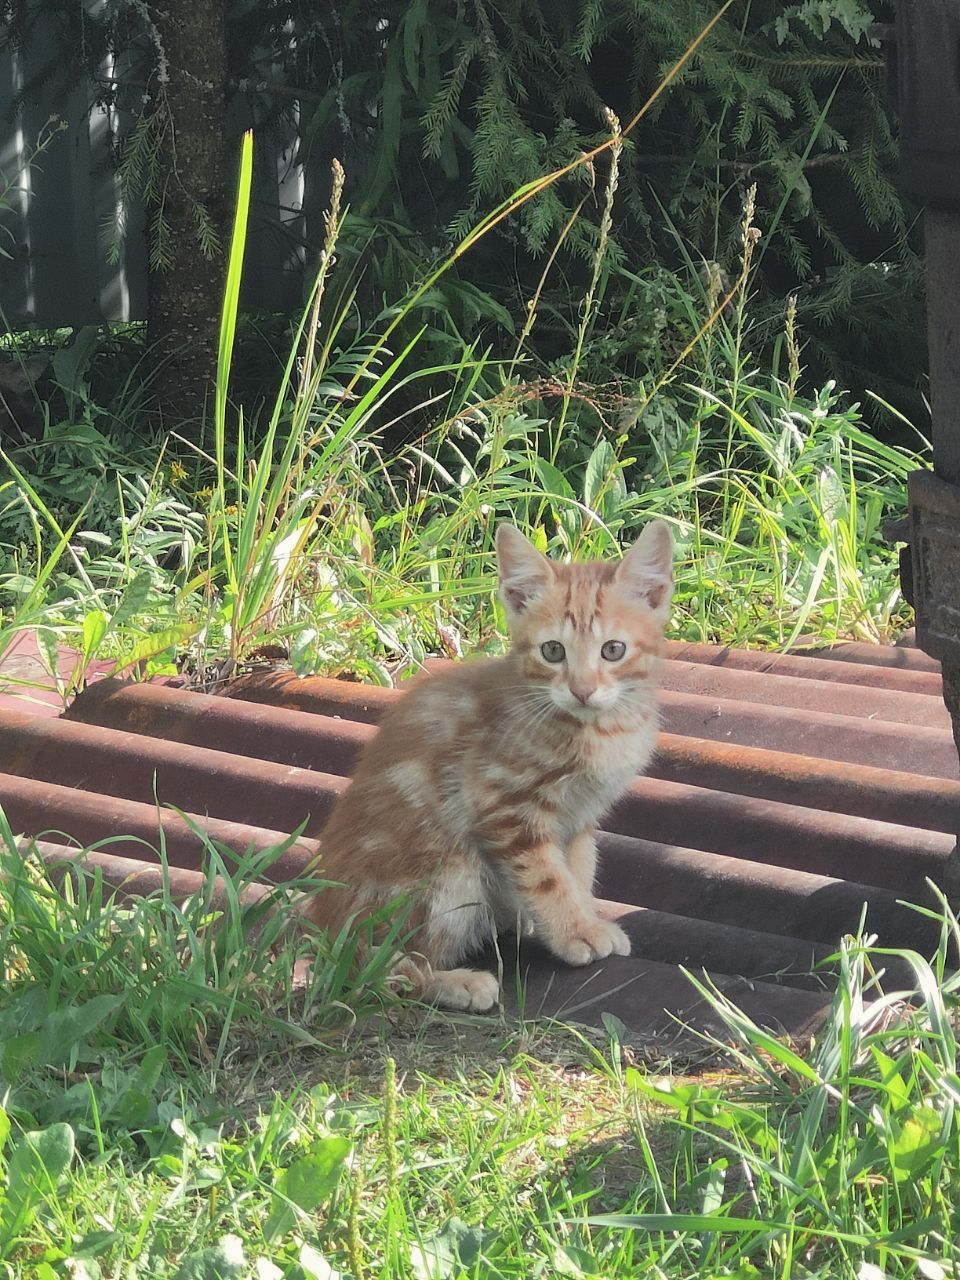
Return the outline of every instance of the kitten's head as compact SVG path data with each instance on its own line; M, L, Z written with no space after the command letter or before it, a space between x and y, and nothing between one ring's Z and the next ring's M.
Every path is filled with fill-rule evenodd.
M499 525L496 541L501 597L505 606L514 650L528 679L543 686L555 708L586 720L624 708L650 679L658 665L673 589L671 530L666 523L656 520L649 522L621 560L560 564L545 558L513 525Z

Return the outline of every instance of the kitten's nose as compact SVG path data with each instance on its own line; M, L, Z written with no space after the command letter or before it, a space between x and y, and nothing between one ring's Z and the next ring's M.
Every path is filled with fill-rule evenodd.
M596 689L596 686L589 686L572 683L569 686L571 694L582 704L586 706Z

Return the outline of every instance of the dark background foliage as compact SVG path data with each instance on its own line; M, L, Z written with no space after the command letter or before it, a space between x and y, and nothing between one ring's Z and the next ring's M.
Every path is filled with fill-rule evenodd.
M320 245L330 159L344 162L351 211L339 251L359 287L358 313L370 318L399 297L483 215L523 183L563 164L608 135L606 108L626 123L719 8L712 0L290 0L246 0L225 6L223 83L213 86L204 119L177 117L177 79L167 59L172 46L189 62L190 47L181 37L195 0L168 0L163 8L127 0L101 6L46 0L42 18L58 31L59 54L46 71L66 88L86 76L94 99L119 105L128 124L116 157L131 197L148 204L153 274L174 275L187 237L206 261L219 261L231 185L229 158L242 125L290 136L308 175L303 218L297 225L308 265ZM922 283L914 218L895 188L896 147L881 55L869 42L868 25L885 14L863 0L733 0L698 53L632 132L623 158L602 315L610 339L588 351L582 375L596 380L641 378L649 367L651 344L683 339L666 331L656 297L664 269L680 272L688 289L705 263L721 281L738 271L743 200L756 183L755 223L764 233L756 254L751 340L758 352L780 333L786 298L795 294L810 378L834 377L858 394L868 387L919 418L919 371L925 367ZM592 192L585 166L536 198L484 240L424 303L438 344L480 334L496 346L504 343L577 203L587 195L584 211L566 235L530 348L547 372L569 344L596 244L602 163ZM202 136L186 147L188 131L210 130L218 119L229 155L215 190ZM5 0L8 39L28 41L40 10L23 0ZM175 184L171 182L171 142L183 138ZM622 323L625 305L649 308ZM105 77L105 54L117 55Z

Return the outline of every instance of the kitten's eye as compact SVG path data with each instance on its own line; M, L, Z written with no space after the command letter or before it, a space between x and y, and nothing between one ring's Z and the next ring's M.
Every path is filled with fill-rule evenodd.
M626 646L624 642L616 640L611 640L604 643L601 649L601 655L603 659L613 662L622 659L626 650Z
M552 664L556 664L562 662L566 655L564 645L557 641L547 641L541 645L541 654L545 661Z

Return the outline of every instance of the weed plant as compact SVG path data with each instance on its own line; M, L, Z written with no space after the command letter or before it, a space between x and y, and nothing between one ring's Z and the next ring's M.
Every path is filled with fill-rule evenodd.
M881 520L902 507L907 473L924 462L927 447L886 444L862 429L859 412L832 383L812 395L802 389L801 349L791 306L770 369L752 361L749 287L757 232L747 198L740 277L730 287L689 257L687 284L671 288L669 343L630 380L596 387L581 377L615 332L664 285L610 263L606 255L623 133L610 117L609 164L594 269L568 359L551 368L534 369L523 345L537 318L551 263L529 302L526 324L509 359L467 342L455 364L419 366L417 329L397 350L392 345L445 265L368 333L357 330L351 282L333 273L343 175L336 170L320 271L293 337L271 411L254 423L228 397L249 196L251 143L244 149L209 450L177 439L147 473L115 473L116 535L90 526L85 505L67 523L45 496L42 480L7 457L8 479L0 481L1 510L32 531L10 550L4 586L8 640L18 628L35 627L42 653L66 641L81 654L68 697L92 657L116 658L120 670L144 674L186 670L203 684L226 678L266 642L283 645L297 671L349 671L385 683L416 669L427 654L498 646L502 621L492 589L492 535L498 518L514 519L553 555L610 554L654 514L676 528L678 587L672 634L692 641L787 646L803 633L878 641L891 638L906 621L893 550L882 542Z

